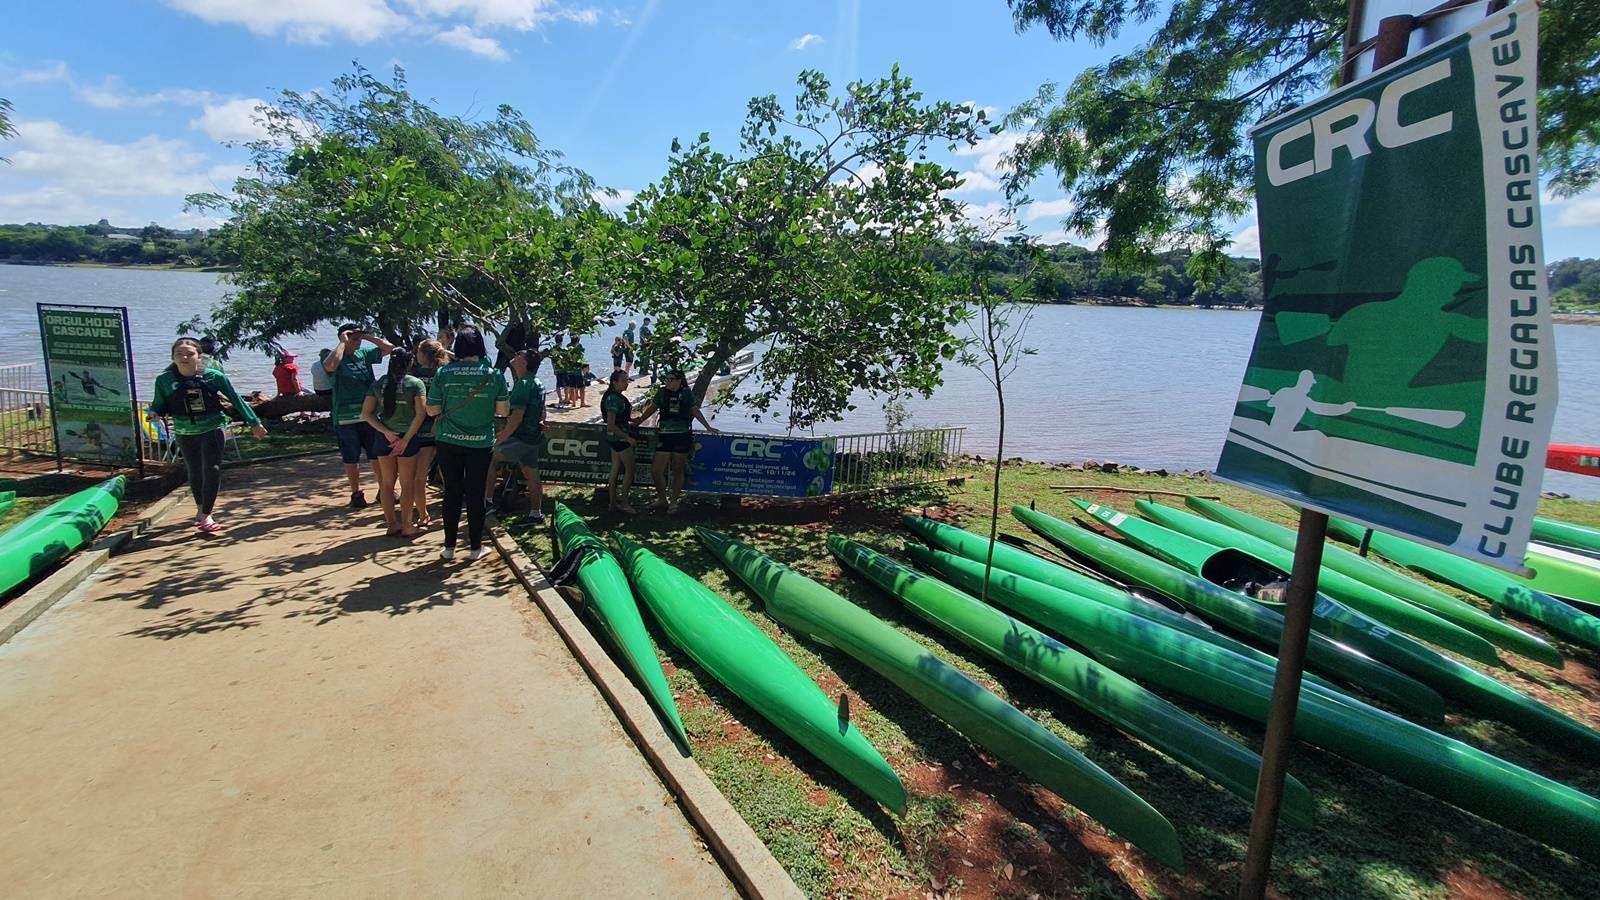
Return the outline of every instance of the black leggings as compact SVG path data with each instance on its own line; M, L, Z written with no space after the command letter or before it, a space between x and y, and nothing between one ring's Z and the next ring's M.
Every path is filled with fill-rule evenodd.
M444 523L444 541L446 548L455 546L463 503L467 511L469 547L476 549L482 545L486 517L485 502L485 485L493 454L492 448L468 448L442 442L437 443L436 458L444 484L442 507Z
M200 515L204 517L212 513L220 485L221 464L223 459L225 444L224 431L220 428L198 435L177 434L176 438L186 465L189 485Z

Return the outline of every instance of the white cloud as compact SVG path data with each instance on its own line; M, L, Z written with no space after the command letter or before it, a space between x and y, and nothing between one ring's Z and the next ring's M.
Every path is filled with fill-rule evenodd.
M1578 228L1600 226L1600 191L1593 191L1576 197L1566 198L1558 198L1554 204L1546 199L1546 208L1555 207L1558 211L1554 218L1553 224L1558 227L1573 227Z
M449 30L439 33L435 39L441 43L457 48L482 57L498 61L503 61L509 58L504 48L496 39L478 35L468 25L460 24Z
M406 19L382 0L167 0L168 5L213 24L231 24L243 26L254 34L265 36L285 35L291 41L320 43L332 36L344 37L357 43L366 43L401 30L407 24Z
M52 64L37 69L20 71L8 74L4 80L9 84L18 84L41 83L56 81L71 81L70 68L64 62L58 61Z
M637 191L629 189L614 189L614 194L601 190L593 191L590 196L593 200L612 213L620 213L637 197Z
M459 16L471 20L477 27L501 27L521 31L533 30L552 22L569 22L591 26L598 24L601 18L601 11L591 7L575 7L551 0L405 0L406 5L422 15L430 18L447 19ZM614 11L613 22L617 18Z
M1005 159L1028 134L1024 131L1006 131L981 139L976 145L958 147L954 154L959 157L978 157L976 169L984 174L997 179L1006 174L1010 167Z
M789 50L804 51L807 47L824 43L824 38L818 34L812 33L806 33L790 42L789 46Z
M1030 222L1046 218L1059 220L1069 214L1076 206L1070 198L1061 198L1053 200L1034 202L1026 207L1024 211L1024 220Z
M81 132L74 132L51 120L24 120L15 122L19 134L7 148L13 165L0 167L0 184L12 179L32 179L44 183L32 189L37 199L46 196L38 191L66 190L90 197L157 195L175 198L193 192L227 190L245 167L238 165L220 165L188 142L150 135L126 144L111 143ZM0 188L0 196L7 196L12 190Z
M1257 223L1251 223L1234 234L1226 251L1231 255L1258 258L1261 256L1259 230Z
M949 192L953 195L999 191L1001 186L995 179L980 171L966 171L959 173L959 177L964 180L962 185Z
M170 88L152 92L140 92L127 88L116 76L107 76L94 83L85 82L76 77L67 64L59 61L45 67L8 74L2 80L7 84L21 84L59 82L65 84L79 100L98 109L142 108L160 105L201 105L213 101L216 97L209 91L184 88Z
M244 98L206 105L201 115L190 121L190 127L202 131L216 142L246 142L265 139L269 136L258 108L264 105L265 101L258 98Z

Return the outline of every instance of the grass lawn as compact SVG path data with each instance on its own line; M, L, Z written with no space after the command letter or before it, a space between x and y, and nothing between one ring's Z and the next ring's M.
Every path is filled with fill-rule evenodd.
M806 893L814 897L1128 898L1232 897L1248 836L1249 804L1017 674L944 637L885 594L840 569L824 549L830 528L897 557L906 537L896 522L901 512L936 508L965 527L986 528L990 482L975 466L964 483L828 505L723 509L713 500L696 500L676 516L609 517L588 489L562 488L552 491L599 530L621 529L721 594L773 638L831 697L846 693L855 722L901 776L912 798L904 818L887 814L747 707L668 642L647 616L698 761ZM838 651L789 634L761 611L760 602L699 547L689 527L695 523L716 527L835 589L930 649L1037 719L1162 811L1178 830L1189 863L1186 875L1170 871L967 741L886 681ZM1284 897L1600 897L1600 871L1325 752L1299 743L1290 766L1317 798L1317 828L1281 828L1271 884ZM1068 519L1075 508L1052 484L1095 485L1076 494L1131 510L1139 495L1104 488L1175 491L1222 497L1228 503L1290 525L1291 512L1278 503L1201 478L1099 473L1027 463L1006 465L1001 504L1036 500L1040 509ZM1569 660L1561 671L1502 654L1509 666L1492 674L1600 728L1600 655L1518 622L1552 640ZM1543 750L1510 728L1452 706L1443 732L1592 794L1600 795L1598 763ZM1262 728L1171 695L1167 698L1257 750ZM1600 502L1544 501L1543 512L1574 521L1600 525ZM538 528L518 538L542 564L552 561L549 532ZM1000 527L1018 535L1032 535L1007 514Z

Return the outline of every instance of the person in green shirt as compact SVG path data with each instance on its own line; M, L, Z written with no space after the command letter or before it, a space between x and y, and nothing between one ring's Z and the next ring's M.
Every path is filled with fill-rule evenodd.
M197 509L194 527L205 533L215 533L223 527L212 518L220 483L221 464L225 447L225 429L229 421L220 401L224 396L252 428L256 439L264 438L267 432L250 406L242 400L226 376L218 370L202 368L200 342L191 338L180 338L172 346L171 365L156 378L151 409L154 414L169 417L187 470L188 480Z
M376 431L363 419L362 412L365 399L375 379L373 369L394 348L386 339L365 333L355 322L340 327L338 344L322 359L322 365L332 384L331 405L335 433L351 492L350 508L360 509L368 505L361 487L359 464L364 453L377 477ZM363 342L371 342L373 347L362 347Z
M363 404L363 419L377 434L379 496L390 536L413 537L421 533L410 525L415 498L416 437L427 418L425 406L426 386L422 380L410 374L413 357L406 349L396 349L390 353L388 372L374 383ZM397 480L400 486L398 502L394 494Z
M692 427L695 420L699 421L709 434L716 431L702 413L698 398L687 384L684 370L672 369L664 375L663 384L641 410L640 419L645 420L655 413L660 413L656 449L652 463L652 473L657 499L655 507L673 513L677 511L683 490L689 458L693 451Z
M538 468L546 416L545 387L531 371L526 351L518 351L511 356L509 364L514 380L509 399L509 417L496 436L495 461L515 464L519 467L529 490L530 508L522 522L532 525L542 524L546 519L542 511L542 488ZM492 466L486 485L486 492L492 492L494 470Z
M436 455L444 482L443 512L444 524L444 545L440 555L446 560L452 560L463 506L467 512L470 559L478 560L488 553L482 542L486 515L483 489L490 467L496 435L494 417L509 415L508 393L503 376L487 362L484 339L476 326L464 325L456 330L453 349L457 359L439 369L427 391L426 413L437 417L435 432Z
M428 528L431 524L428 502L428 484L436 453L435 434L436 419L432 416L427 416L412 443L418 448L414 466L415 472L413 487L418 528ZM439 367L451 361L450 353L439 340L427 339L417 344L412 375L420 379L425 386L424 397ZM453 341L453 329L450 336Z
M600 407L611 456L611 465L608 481L608 509L633 515L636 511L627 500L632 486L635 461L635 434L631 403L625 393L631 379L627 369L619 367L613 371L608 382L608 388L601 396Z

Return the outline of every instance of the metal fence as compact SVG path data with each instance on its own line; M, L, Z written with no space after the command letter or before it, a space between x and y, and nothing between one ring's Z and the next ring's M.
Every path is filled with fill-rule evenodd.
M31 363L0 365L0 390L12 390L29 391L40 390L44 388L43 380L36 375L35 364Z
M52 455L56 452L48 392L18 389L0 386L0 451L23 452Z
M949 427L835 436L833 494L847 494L926 483L946 479L960 456L965 427Z

